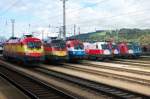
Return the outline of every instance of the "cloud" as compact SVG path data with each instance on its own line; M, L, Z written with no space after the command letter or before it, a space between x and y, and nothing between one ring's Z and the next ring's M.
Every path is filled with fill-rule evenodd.
M66 14L67 32L69 33L73 33L73 28L74 24L81 28L82 33L86 32L95 31L95 29L112 29L128 27L129 28L147 28L150 24L149 20L150 18L150 13L149 15L150 8L149 3L150 5L150 0L68 0L66 3ZM56 32L55 27L57 27L62 26L63 20L62 6L62 2L59 0L20 0L17 4L9 9L3 16L4 22L0 22L0 25L3 26L4 30L0 31L1 32L5 30L5 32L11 33L11 24L9 21L9 29L7 30L4 25L5 21L6 20L10 20L8 19L15 18L16 20L16 34L19 36L21 32L29 30L28 29L28 24L31 24L31 31L36 31L40 28L47 30L49 24L53 26L49 31L52 32ZM4 11L14 3L16 1L8 0L0 0L0 9L1 7L0 13Z

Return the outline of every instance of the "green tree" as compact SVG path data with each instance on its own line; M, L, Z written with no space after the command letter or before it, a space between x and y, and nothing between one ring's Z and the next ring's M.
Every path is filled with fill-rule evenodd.
M139 37L139 41L142 45L146 45L150 44L150 35L149 34L147 35L141 35L143 36Z

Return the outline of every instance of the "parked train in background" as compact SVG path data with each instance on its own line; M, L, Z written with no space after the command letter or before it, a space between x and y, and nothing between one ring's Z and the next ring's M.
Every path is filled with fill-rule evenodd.
M118 43L119 53L120 51L120 57L128 57L126 58L130 57L133 58L137 58L141 56L142 55L142 51L140 45L136 43L132 43L120 42L122 43Z
M118 50L118 45L114 42L110 41L107 41L110 51L111 50L113 57L114 58L118 57L120 53L119 48Z
M85 42L84 45L85 51L87 55L88 58L91 59L101 60L106 59L111 59L112 57L112 53L109 47L109 44L106 42L92 42L94 43Z
M3 50L3 43L0 42L0 54L2 54Z
M85 59L86 54L85 53L83 42L79 41L81 40L72 39L68 39L66 42L67 49L68 53L69 61L76 61L80 60Z
M148 45L141 45L142 49L142 54L145 55L150 55L150 44L146 44Z
M66 44L64 40L55 38L56 37L51 37L49 38L48 39L44 41L43 45L44 45L45 60L46 61L66 61L68 58L67 49L66 48Z
M43 48L41 40L37 38L33 37L31 36L33 35L23 35L25 36L21 38L13 37L12 37L4 43L3 55L4 57L5 58L9 60L14 60L18 62L22 62L23 64L27 64L31 63L35 64L36 62L36 64L42 62L44 60L43 55Z
M6 39L2 39L1 37L0 42L0 54L2 54L3 50L4 43L6 42Z

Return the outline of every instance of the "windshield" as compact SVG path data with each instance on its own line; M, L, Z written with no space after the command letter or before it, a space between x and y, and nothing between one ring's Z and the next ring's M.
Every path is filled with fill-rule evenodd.
M66 45L64 41L60 40L56 42L52 42L52 46L55 48L59 48L63 49L66 48Z
M114 49L117 49L117 45L112 45L113 50Z
M41 48L42 44L41 42L28 42L27 44L28 48Z
M106 44L102 44L102 49L109 49L109 46Z
M78 44L74 46L74 49L84 49L84 48L83 44Z
M136 45L134 47L135 50L141 50L140 46Z

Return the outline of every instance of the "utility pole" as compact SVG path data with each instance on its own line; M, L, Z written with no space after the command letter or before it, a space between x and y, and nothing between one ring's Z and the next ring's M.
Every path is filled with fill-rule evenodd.
M66 39L66 1L68 0L61 0L63 3L63 38Z
M44 30L42 30L42 42L44 39Z
M76 34L76 25L74 23L74 37Z
M78 30L80 36L80 27L78 27Z
M28 24L28 30L29 34L31 31L30 30L31 24Z
M11 19L12 27L12 37L14 37L14 27L15 19Z
M48 38L50 31L51 25L49 23L48 28L48 29L47 38Z
M58 37L60 40L61 36L61 27L59 27L59 32Z
M117 37L117 42L119 42L119 29L116 29Z

